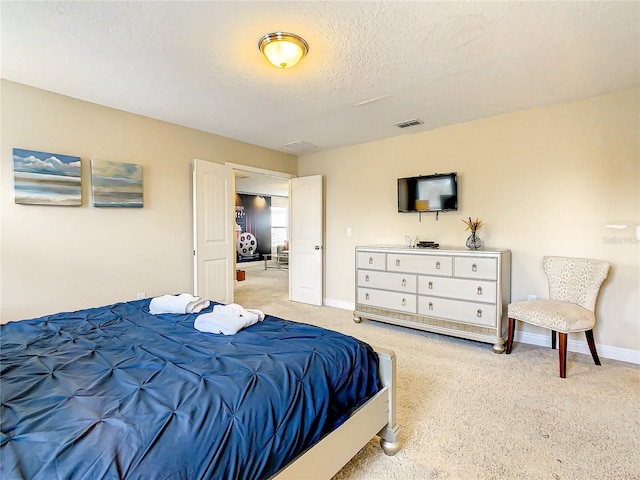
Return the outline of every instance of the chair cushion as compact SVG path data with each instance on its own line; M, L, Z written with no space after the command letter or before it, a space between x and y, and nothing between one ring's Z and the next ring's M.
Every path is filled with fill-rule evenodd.
M564 333L584 331L592 329L595 324L595 316L593 312L581 306L572 303L554 300L536 300L532 301L515 302L508 305L508 317L523 321L527 323L539 326Z

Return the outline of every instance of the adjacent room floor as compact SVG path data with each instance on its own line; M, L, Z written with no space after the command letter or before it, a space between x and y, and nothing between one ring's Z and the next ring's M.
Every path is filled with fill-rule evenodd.
M242 305L248 308L259 308L254 306L258 302L265 304L284 302L288 302L288 270L283 269L269 268L265 270L263 261L247 262L237 264L237 269L245 270L245 280L241 281L236 281L234 291L234 302ZM275 264L273 260L268 262L269 267Z

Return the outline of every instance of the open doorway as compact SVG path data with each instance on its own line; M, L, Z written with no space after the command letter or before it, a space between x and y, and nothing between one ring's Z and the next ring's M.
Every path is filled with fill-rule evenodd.
M236 281L234 285L234 297L236 302L241 304L266 306L270 304L289 300L288 256L290 199L289 198L289 181L293 175L234 165L236 218L235 228L236 244Z

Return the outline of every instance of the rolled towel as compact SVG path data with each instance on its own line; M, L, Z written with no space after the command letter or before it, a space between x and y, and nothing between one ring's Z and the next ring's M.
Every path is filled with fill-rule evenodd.
M258 310L248 310L237 304L230 304L228 305L215 305L212 312L199 315L194 322L194 328L202 332L232 335L243 329L256 323L264 319L264 313Z
M221 305L215 305L212 312L221 317L238 318L243 319L245 324L242 328L252 325L261 319L257 313L250 312L240 305L233 303L235 304Z
M251 313L247 311L244 307L235 303L225 305L221 304L214 305L213 312L221 316L232 316L236 317L245 316L251 316ZM257 315L256 313L252 315Z
M180 314L191 313L188 308L193 308L192 306L197 304L201 299L192 295L187 293L176 295L165 295L152 298L149 307L150 313L154 315L168 313L175 313ZM199 311L206 307L202 307Z
M257 309L246 309L248 312L256 314L258 317L258 321L260 321L264 320L265 316L265 314L261 311Z
M209 300L196 297L193 301L188 304L186 308L186 313L199 313L210 305L210 301Z

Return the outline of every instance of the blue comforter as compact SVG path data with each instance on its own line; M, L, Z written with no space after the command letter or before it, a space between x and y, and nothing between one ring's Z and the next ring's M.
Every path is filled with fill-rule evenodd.
M192 328L196 315L149 315L148 300L140 300L1 325L1 401L0 478L75 479L129 478L134 479L256 479L269 477L326 433L344 421L348 413L378 391L377 356L367 344L339 333L270 316L233 336L205 334Z

